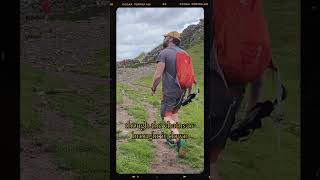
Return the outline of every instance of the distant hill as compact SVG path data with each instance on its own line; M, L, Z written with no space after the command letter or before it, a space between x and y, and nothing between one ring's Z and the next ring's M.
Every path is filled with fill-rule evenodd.
M142 62L146 56L147 54L144 52L143 51L140 55L133 59L138 61L141 62Z

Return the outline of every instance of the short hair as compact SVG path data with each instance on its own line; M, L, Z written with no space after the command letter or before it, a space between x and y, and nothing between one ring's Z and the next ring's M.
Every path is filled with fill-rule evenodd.
M177 46L181 45L180 44L180 40L176 38L173 38L172 42Z

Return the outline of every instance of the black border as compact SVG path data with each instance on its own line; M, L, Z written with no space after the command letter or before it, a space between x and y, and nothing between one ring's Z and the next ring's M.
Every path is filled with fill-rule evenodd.
M320 180L320 149L319 140L320 136L319 131L320 124L319 117L319 113L320 87L318 83L319 81L319 63L317 62L320 58L319 50L320 48L319 44L320 40L320 2L316 0L311 0L307 5L306 1L300 1L301 7L301 41L300 45L301 49L301 97L301 145L301 180Z
M110 167L111 167L110 171L111 179L130 179L134 178L141 179L192 179L196 178L203 179L209 179L209 160L208 151L206 147L207 142L207 138L204 139L204 171L200 174L120 174L116 173L116 124L115 120L116 116L116 63L115 59L116 55L116 11L118 7L125 7L129 8L142 7L146 8L150 7L179 7L183 8L190 7L190 8L195 7L204 8L204 22L205 26L204 35L204 44L205 74L206 74L208 66L207 66L209 54L210 44L210 38L205 38L210 36L209 26L211 17L211 6L212 1L197 1L193 0L185 1L159 1L153 2L144 0L140 1L117 1L113 0L111 5L110 12L111 31L110 35L111 41L110 67L111 77L111 94L110 92L111 105L110 109L111 117L111 144L110 154L111 158ZM182 2L188 2L190 3L195 2L208 3L208 6L178 6ZM123 3L135 3L133 2L146 3L151 3L151 6L130 6L130 7L120 5ZM206 101L204 101L205 107L204 113L205 113L204 119L206 128L206 118L207 110ZM204 84L206 84L207 80L204 74ZM207 127L204 131L206 138L207 134ZM162 6L162 3L166 3L166 6ZM205 91L205 98L206 96L206 90Z
M3 161L2 177L10 177L10 179L20 179L20 113L20 0L16 0L14 1L7 1L2 4L0 8L1 20L1 24L0 59L0 78L1 82L0 91L1 96L0 100L2 105L1 108L1 135L2 139L1 146Z
M301 179L306 180L319 180L320 178L316 177L316 173L320 168L320 150L318 137L320 137L318 128L319 127L318 115L319 107L318 103L320 98L319 93L320 88L317 82L319 76L317 62L320 58L319 51L320 33L320 3L316 0L309 1L301 1L301 77ZM19 179L20 161L19 129L20 89L20 73L19 54L20 32L19 15L20 11L19 0L4 1L0 12L3 26L1 27L0 56L1 102L1 113L2 127L1 134L3 138L2 145L2 156L4 156L2 176L12 179ZM113 79L110 79L111 87L114 87L115 83ZM110 108L116 107L111 104ZM111 97L116 94L111 93ZM4 52L4 58L1 57Z

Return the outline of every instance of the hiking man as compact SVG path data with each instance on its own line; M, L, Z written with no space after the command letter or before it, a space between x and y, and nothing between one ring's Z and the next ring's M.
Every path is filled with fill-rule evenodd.
M209 79L208 92L209 109L210 113L209 118L210 122L209 139L210 167L210 179L220 180L217 170L217 162L220 155L224 149L232 127L235 121L235 117L245 93L246 86L250 85L249 101L246 109L246 113L262 100L265 71L268 67L273 68L271 56L271 49L266 25L262 13L262 5L260 0L244 1L239 2L231 0L215 0L213 4L213 46L210 57L211 65L211 70L208 74Z
M180 38L180 33L174 31L168 33L164 35L163 46L164 49L160 52L156 60L157 64L156 70L154 74L153 81L151 89L153 95L155 94L157 86L158 86L162 77L162 99L161 103L160 114L162 118L166 123L175 124L179 122L178 113L182 101L188 89L188 94L191 94L192 86L187 89L182 86L183 84L177 80L177 71L176 66L177 58L177 54L181 54L187 55L187 53L179 47L181 39ZM180 157L186 156L186 141L183 139L166 139L170 145L177 145L177 149ZM179 134L179 130L176 128L172 128L171 130L173 134ZM194 79L190 81L193 85Z

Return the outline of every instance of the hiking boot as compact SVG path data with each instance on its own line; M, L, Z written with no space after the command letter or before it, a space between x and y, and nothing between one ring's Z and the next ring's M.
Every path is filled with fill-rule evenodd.
M172 148L177 145L175 143L173 140L166 138L166 143Z
M179 139L177 142L177 146L178 156L182 158L186 157L187 151L187 142L183 139Z

